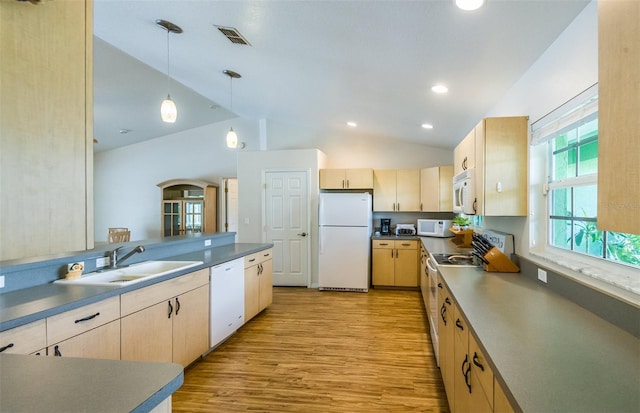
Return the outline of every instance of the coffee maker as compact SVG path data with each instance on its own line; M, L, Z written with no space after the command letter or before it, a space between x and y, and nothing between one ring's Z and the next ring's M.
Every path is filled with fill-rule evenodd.
M391 219L386 218L382 218L381 221L381 229L380 231L381 235L391 235Z

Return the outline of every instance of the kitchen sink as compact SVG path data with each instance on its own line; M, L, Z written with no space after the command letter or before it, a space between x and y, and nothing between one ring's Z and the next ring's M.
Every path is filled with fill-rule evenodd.
M114 269L107 269L103 271L84 274L81 278L67 280L67 279L56 280L55 283L61 283L77 285L89 285L126 286L164 275L182 270L202 264L202 261L147 261L126 267Z

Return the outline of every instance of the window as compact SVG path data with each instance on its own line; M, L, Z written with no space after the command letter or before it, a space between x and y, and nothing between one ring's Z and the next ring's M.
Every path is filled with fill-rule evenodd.
M640 268L640 235L601 231L596 228L597 216L598 119L597 114L597 84L568 103L532 125L532 144L546 144L548 148L547 163L548 185L547 232L548 246Z

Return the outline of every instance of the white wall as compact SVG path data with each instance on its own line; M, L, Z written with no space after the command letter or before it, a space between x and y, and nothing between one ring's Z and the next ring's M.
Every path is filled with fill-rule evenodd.
M488 112L486 116L506 116L529 115L531 124L597 82L598 78L597 21L597 4L594 0L580 13L558 38L507 93L496 106ZM545 151L530 151L529 172L529 192L530 216L526 218L485 218L484 227L516 234L516 253L528 255L530 233L529 229L544 228L545 222L539 220L545 210L545 199L539 195L542 191L541 187L544 182L544 160L540 158L540 153ZM536 233L533 237L539 239L540 235Z
M129 227L132 231L132 240L153 238L160 236L160 190L156 185L163 181L176 178L200 179L219 184L221 177L238 177L238 162L235 155L260 150L259 121L236 118L232 120L208 125L144 142L95 154L95 232L97 241L105 241L108 227ZM376 139L351 133L347 136L335 136L328 132L284 125L268 119L266 130L266 145L268 150L313 149L318 148L327 154L312 163L306 163L306 168L317 167L337 167L416 168L451 163L453 159L453 151L392 140ZM239 140L246 143L246 149L234 151L226 148L224 138L231 124L238 133ZM241 225L237 235L244 242L260 242L261 233ZM261 202L261 192L251 195L246 193L240 198L241 207L248 203ZM291 164L286 157L278 164L269 165L284 167ZM242 191L243 183L239 179L239 186ZM248 159L241 162L254 162Z
M160 206L161 194L157 184L166 180L175 178L200 179L218 184L221 177L236 177L236 151L226 148L225 137L231 124L241 140L247 142L248 148L258 146L258 123L233 119L233 120L212 124L109 151L96 153L94 162L95 232L97 241L105 241L108 227L129 227L132 232L132 240L160 237Z
M377 138L360 134L355 130L323 132L307 128L301 128L270 121L268 121L268 146L270 150L318 148L327 155L327 168L369 168L384 169L407 168L419 168L449 164L453 162L453 149L444 149L392 139Z

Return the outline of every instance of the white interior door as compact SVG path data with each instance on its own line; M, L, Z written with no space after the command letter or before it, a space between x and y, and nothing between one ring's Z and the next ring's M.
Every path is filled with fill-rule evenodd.
M309 210L308 173L304 171L292 171L288 172L265 172L265 228L266 242L274 243L273 254L273 284L277 286L309 286L308 262L309 258Z

